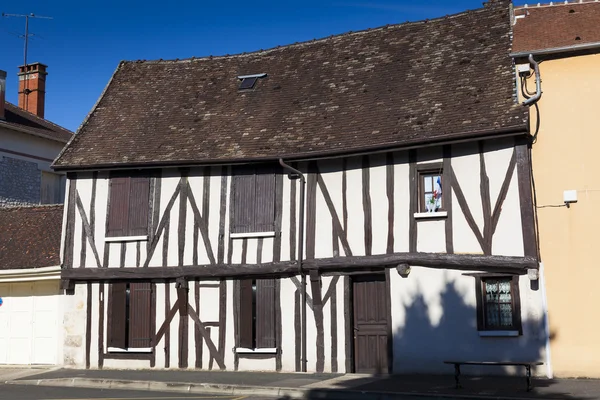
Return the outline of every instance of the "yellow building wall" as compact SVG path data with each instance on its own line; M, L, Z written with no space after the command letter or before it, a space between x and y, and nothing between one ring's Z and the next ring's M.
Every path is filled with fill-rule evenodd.
M540 62L543 95L539 103L541 122L537 142L533 145L532 158L537 197L541 255L545 271L550 329L553 336L551 343L551 358L555 377L589 377L600 378L600 95L600 55L587 55ZM578 202L568 208L563 206L563 194L564 190L577 190ZM536 114L535 109L531 107L531 130L535 132ZM536 87L532 78L528 80L529 91Z

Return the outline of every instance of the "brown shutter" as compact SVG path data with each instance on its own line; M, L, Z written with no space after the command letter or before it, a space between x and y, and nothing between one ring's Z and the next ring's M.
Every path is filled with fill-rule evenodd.
M110 181L110 197L108 221L107 236L111 237L127 235L129 186L130 182L129 178L125 177L113 177Z
M275 230L274 226L275 214L275 187L276 183L275 174L270 170L263 170L256 175L256 192L254 228L256 232L270 232Z
M275 279L265 279L263 280L256 280L256 348L275 348L276 345L275 340Z
M475 277L476 293L476 302L477 324L477 328L479 332L485 330L484 317L484 301L482 287L482 279L479 277Z
M149 192L150 181L149 177L131 177L129 196L128 225L128 235L136 236L141 235L147 235L148 233Z
M513 327L521 334L523 333L522 329L521 310L520 298L519 281L519 277L520 276L516 275L512 277L511 284L511 294L513 305Z
M109 328L108 337L108 346L111 347L126 348L126 328L127 324L126 303L126 292L127 288L125 283L110 284L110 306L108 310L108 324Z
M232 233L242 233L253 232L255 228L253 223L254 219L255 199L255 176L252 174L248 174L244 175L234 175L233 214L233 222Z
M239 311L240 309L239 322L239 347L248 348L254 348L253 331L253 287L252 280L240 280L240 304Z
M151 347L151 340L153 332L151 332L151 319L153 310L151 309L152 283L130 283L129 323L129 337L128 348L147 348Z

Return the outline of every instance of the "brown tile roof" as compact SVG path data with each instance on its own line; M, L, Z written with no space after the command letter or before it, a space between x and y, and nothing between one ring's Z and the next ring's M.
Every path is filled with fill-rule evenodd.
M0 269L16 269L35 268L60 265L60 247L63 211L63 205L50 205L46 206L13 207L0 208Z
M594 1L572 3L565 4L562 2L549 5L518 7L514 10L515 19L514 32L513 52L520 52L556 48L600 42L600 2Z
M35 135L66 143L69 141L73 134L73 132L24 110L13 104L6 102L5 105L5 120L0 120L0 127L14 128L20 131L24 130Z
M526 108L516 104L511 56L509 1L496 1L483 8L433 20L389 26L247 54L175 61L122 62L87 120L54 164L60 169L123 165L202 163L314 156L376 148L418 144L425 142L472 136L476 133L513 128L523 132L527 130ZM254 90L238 91L238 75L268 73L267 77L258 80Z

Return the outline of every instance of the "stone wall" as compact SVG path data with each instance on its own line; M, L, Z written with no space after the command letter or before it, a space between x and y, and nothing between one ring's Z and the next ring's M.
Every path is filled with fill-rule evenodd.
M0 156L0 207L5 206L12 206L32 204L40 204L41 173L36 162L31 162L4 156Z

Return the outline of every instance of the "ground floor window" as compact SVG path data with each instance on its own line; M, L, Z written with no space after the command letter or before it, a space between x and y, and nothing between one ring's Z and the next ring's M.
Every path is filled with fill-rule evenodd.
M152 283L116 283L110 285L110 289L108 305L108 350L113 352L124 351L151 351L152 331L154 312L152 305Z
M237 347L253 349L275 348L277 344L275 339L276 335L275 328L275 279L257 279L255 280L241 280L239 287L239 314L238 318L239 328L239 343L237 343Z
M519 284L519 276L482 276L477 278L476 286L477 296L478 331L516 331L522 334L521 318Z

